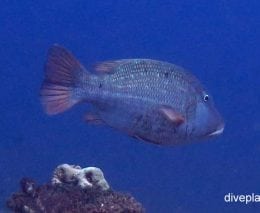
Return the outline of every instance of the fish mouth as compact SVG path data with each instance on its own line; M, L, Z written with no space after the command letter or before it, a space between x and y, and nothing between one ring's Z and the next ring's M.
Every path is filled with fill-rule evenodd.
M209 137L216 136L222 134L224 130L224 125L221 125L218 129L208 134Z

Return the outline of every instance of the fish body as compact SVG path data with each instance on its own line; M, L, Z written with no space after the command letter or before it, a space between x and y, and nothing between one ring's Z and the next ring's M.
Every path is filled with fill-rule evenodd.
M186 143L192 141L210 137L221 134L224 128L224 123L222 118L214 105L212 98L200 83L196 77L179 66L166 62L148 59L127 59L112 61L108 61L101 63L95 67L96 73L89 73L74 56L66 49L55 44L49 51L45 69L45 78L41 90L41 98L45 111L49 114L56 114L64 111L76 104L83 101L91 104L95 107L95 112L87 113L85 117L88 122L97 123L102 123L126 133L132 137L156 144L164 145L169 144L173 145Z

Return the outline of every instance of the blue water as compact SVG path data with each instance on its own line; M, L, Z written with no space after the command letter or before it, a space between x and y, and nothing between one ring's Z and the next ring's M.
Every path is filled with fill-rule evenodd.
M104 172L107 180L114 189L131 193L143 204L147 211L152 213L191 212L260 212L260 203L224 203L224 195L230 192L237 194L260 193L260 59L260 2L256 0L247 1L239 0L187 0L179 1L175 0L107 1L68 1L12 1L2 0L0 4L0 64L1 68L0 101L0 181L0 212L4 212L4 201L10 194L18 189L18 182L22 176L29 176L41 183L48 181L54 168L61 163L77 164L83 166L99 166ZM95 62L109 59L132 58L151 58L167 61L181 65L191 70L213 94L217 107L225 119L226 125L224 134L220 137L207 142L177 147L161 147L136 141L117 131L104 127L96 127L85 124L82 119L83 114L89 110L90 106L80 105L61 115L50 117L43 112L38 95L41 82L43 78L43 68L47 50L54 43L59 43L71 50L86 66Z

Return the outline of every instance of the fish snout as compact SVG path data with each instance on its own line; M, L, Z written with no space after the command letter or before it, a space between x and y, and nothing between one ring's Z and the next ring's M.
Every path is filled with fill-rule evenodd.
M209 127L207 132L205 136L208 137L214 137L222 134L224 130L225 124L223 119L219 112L214 108L211 108L209 112L210 112L208 123Z
M213 131L208 134L206 135L210 137L221 135L223 133L225 125L224 122L222 123Z
M197 137L213 137L219 135L223 133L225 124L223 119L219 112L216 110L214 106L208 106L204 104L198 104L196 112L195 125L196 133L195 133Z

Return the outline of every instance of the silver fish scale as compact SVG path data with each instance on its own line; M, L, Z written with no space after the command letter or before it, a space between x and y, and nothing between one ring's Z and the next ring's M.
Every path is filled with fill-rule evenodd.
M152 60L142 59L136 59L126 62L120 63L113 69L112 74L105 75L104 80L104 87L101 93L105 96L113 97L121 99L136 100L153 104L166 104L173 105L177 110L181 110L185 108L184 104L187 97L192 95L190 81L197 81L191 74L187 73L183 68L164 62L160 62Z
M200 86L195 77L188 73L182 68L168 63L145 59L126 60L118 61L111 68L111 61L109 65L110 70L109 74L97 75L92 75L91 80L87 82L84 91L88 91L85 97L88 99L92 96L90 101L97 109L98 116L110 126L125 132L133 136L143 137L146 140L151 140L155 143L161 142L180 141L188 136L188 131L189 127L186 123L186 134L178 134L169 121L163 118L159 110L164 105L171 108L182 115L188 120L195 116L196 103L196 92L193 88L194 85ZM106 69L105 64L101 69Z

